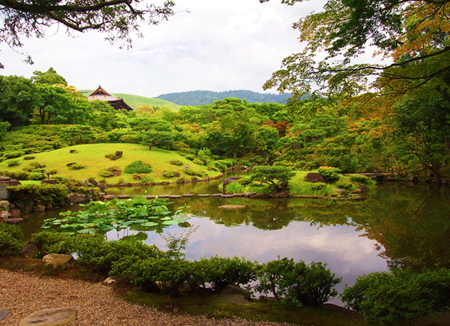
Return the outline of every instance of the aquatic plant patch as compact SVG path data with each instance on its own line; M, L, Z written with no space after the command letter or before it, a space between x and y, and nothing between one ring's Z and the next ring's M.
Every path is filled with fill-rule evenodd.
M174 216L168 216L173 213L165 206L168 204L165 199L156 198L152 200L148 200L144 197L137 196L132 199L127 201L123 201L115 199L109 202L94 201L82 206L84 210L77 212L68 211L66 212L61 212L59 218L51 218L44 220L42 227L45 229L56 228L60 231L68 233L72 235L78 233L98 233L103 234L112 230L119 230L127 228L137 227L141 230L153 230L167 226L186 222L192 216L184 213L182 210L177 211Z

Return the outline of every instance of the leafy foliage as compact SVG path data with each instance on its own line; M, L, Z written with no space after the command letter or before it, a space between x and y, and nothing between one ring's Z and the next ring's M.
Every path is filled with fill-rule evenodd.
M19 226L14 225L10 225L5 223L0 223L0 256L12 256L19 255L21 250L25 245L23 241L24 236L22 231Z
M48 184L40 185L36 185L27 185L11 186L7 188L10 193L10 199L12 202L23 203L27 203L32 202L46 206L58 206L60 202L64 202L67 198L68 192L67 186L63 185L52 185Z
M293 172L291 168L283 166L264 166L260 165L262 166L257 166L252 169L252 173L251 178L252 181L259 181L264 184L269 184L276 188L274 189L280 190L287 186L290 179L295 176L295 172Z
M340 169L331 167L322 167L318 169L318 171L322 176L325 180L327 183L338 181L340 177L339 173L342 171Z
M378 272L358 277L355 285L350 287L346 286L341 299L351 308L365 315L368 320L377 320L386 325L398 322L402 322L414 319L420 316L427 316L435 314L439 312L450 303L450 270L441 268L433 271L428 271L418 274L413 273L408 270L396 270L392 272Z
M136 161L135 161L126 166L124 172L130 174L150 173L152 171L152 167L148 164L144 163L140 160Z

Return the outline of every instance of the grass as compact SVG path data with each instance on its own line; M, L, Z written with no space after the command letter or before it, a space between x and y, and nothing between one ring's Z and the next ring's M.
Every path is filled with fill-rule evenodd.
M162 174L164 170L168 170L175 171L180 173L180 178L190 179L192 177L183 173L185 164L189 162L191 169L204 171L208 176L213 177L219 175L221 172L207 171L207 167L199 165L187 160L176 152L160 149L154 147L150 151L146 145L134 144L114 143L116 144L101 144L79 145L68 147L53 151L33 154L36 158L32 162L38 162L42 165L46 165L46 171L55 169L58 171L57 175L73 178L79 180L94 178L98 181L104 178L99 175L100 170L115 166L119 168L122 172L120 176L105 178L107 183L130 182L138 182L133 179L133 175L123 173L126 166L135 161L141 160L145 163L149 163L153 168L152 172L148 174L155 182L168 181L172 182L178 179L177 177L169 178L165 178ZM5 170L10 171L21 170L30 162L19 158L20 165L12 167L8 167L8 160L0 163L0 170ZM105 155L117 152L115 151L123 151L123 157L114 161L107 159ZM88 166L84 169L78 170L72 170L67 167L67 163L75 163ZM177 159L183 162L183 166L175 166L169 163L172 159ZM71 154L69 150L76 150L76 154Z

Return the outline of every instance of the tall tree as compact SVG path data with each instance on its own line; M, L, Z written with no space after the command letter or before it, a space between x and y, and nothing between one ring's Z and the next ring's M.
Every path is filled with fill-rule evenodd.
M65 79L61 76L51 67L45 72L37 71L33 71L33 75L31 78L32 81L37 84L59 85L61 85L68 86L68 85Z

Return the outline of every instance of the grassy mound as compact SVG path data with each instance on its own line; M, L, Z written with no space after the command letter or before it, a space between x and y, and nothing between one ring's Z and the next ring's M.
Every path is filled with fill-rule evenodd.
M125 167L131 163L139 160L152 166L152 172L147 175L152 178L154 182L167 181L174 181L181 177L188 179L192 177L184 173L184 165L180 166L174 166L169 162L175 159L187 163L189 162L176 152L160 149L155 147L149 150L147 146L136 144L113 143L115 144L91 144L68 147L53 151L34 154L35 158L33 161L38 162L41 166L45 165L45 171L56 170L58 171L57 175L73 178L79 180L91 178L98 180L104 179L98 174L109 167L113 167L123 172L118 176L105 178L108 183L116 183L120 181L127 182L138 182L133 179L133 175L124 173ZM10 171L21 170L30 163L20 156L18 166L8 167L8 160L0 163L0 170L5 170ZM218 176L220 172L212 171L208 171L205 166L201 166L189 161L192 171L202 171L210 177ZM104 156L118 151L123 151L123 157L113 161ZM177 177L168 178L163 176L163 172L167 170L176 171L181 175ZM87 167L79 170L71 169L66 165L69 163L76 163ZM73 155L70 150L77 150Z

